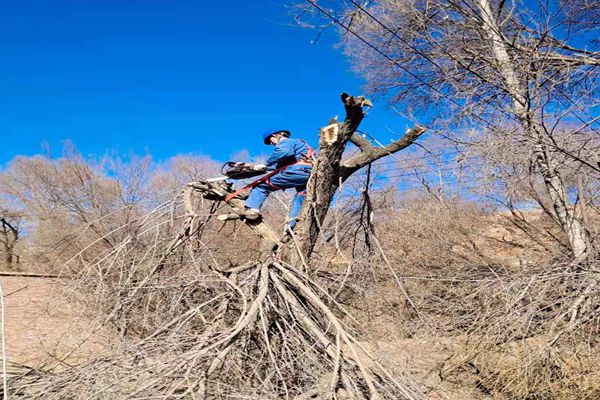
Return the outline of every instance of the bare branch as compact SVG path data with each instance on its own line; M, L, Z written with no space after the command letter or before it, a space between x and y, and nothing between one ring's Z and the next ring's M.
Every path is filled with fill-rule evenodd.
M397 152L406 148L415 142L426 130L424 127L415 127L407 132L402 138L384 147L375 147L369 144L370 147L363 145L360 153L345 161L341 166L341 176L344 181L352 174L359 169L379 159ZM364 138L363 141L368 143Z

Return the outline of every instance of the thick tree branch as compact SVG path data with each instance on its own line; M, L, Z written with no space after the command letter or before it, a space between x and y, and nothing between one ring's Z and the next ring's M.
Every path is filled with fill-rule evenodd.
M350 137L350 142L357 146L363 152L372 150L373 148L372 144L362 136L356 133L355 133Z
M361 152L347 160L340 166L340 175L343 181L345 180L356 171L365 166L381 158L399 151L409 146L427 130L423 127L417 126L410 130L400 139L386 146L376 147L372 146L367 140L355 134L351 137L351 142L357 145L361 150Z
M187 212L192 218L196 217L195 211L197 207L196 203L199 198L203 198L214 201L224 201L229 194L233 193L234 189L230 184L224 181L219 181L213 182L205 180L200 180L189 183L183 194L184 204ZM265 241L265 247L271 248L275 245L280 246L280 235L274 229L264 222L262 218L254 219L249 219L244 212L245 210L244 195L240 195L226 201L226 203L233 209L231 213L218 215L217 219L221 221L238 220L242 220ZM189 229L191 234L195 229L192 222Z

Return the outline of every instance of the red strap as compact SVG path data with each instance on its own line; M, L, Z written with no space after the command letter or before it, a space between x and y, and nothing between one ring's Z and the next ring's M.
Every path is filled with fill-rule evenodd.
M278 186L273 184L270 180L271 179L267 179L265 182L266 184L270 186L276 190L282 190L282 188Z
M301 159L306 161L307 163L312 164L316 161L315 153L313 148L305 141L301 139L297 139L306 145L307 147L307 153L301 157Z

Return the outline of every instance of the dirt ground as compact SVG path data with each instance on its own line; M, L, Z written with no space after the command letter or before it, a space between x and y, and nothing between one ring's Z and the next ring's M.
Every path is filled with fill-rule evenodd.
M61 292L65 289L60 279L40 277L6 276L0 276L0 283L3 289L5 313L5 328L7 344L7 360L13 365L24 365L34 367L48 366L54 363L60 363L67 365L81 358L86 358L103 346L100 336L94 335L83 346L79 345L82 340L91 333L89 321L73 318L73 308L62 300ZM71 352L66 361L58 361Z

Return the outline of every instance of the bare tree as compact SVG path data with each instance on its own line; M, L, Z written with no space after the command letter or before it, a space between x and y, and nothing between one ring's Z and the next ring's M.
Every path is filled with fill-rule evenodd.
M11 211L7 209L1 208L0 211L0 244L2 244L1 252L4 253L4 257L5 265L9 270L16 269L15 264L19 264L19 256L16 252L16 246L20 236L20 225L22 217L20 212Z
M524 150L521 143L509 140L510 135L498 135L493 132L488 132L479 138L477 145L471 146L464 156L470 165L469 176L474 179L476 187L474 191L484 195L503 209L508 209L511 214L505 214L505 219L556 256L570 252L571 246L567 236L563 234L562 225L554 211L552 198L548 195L544 178L532 167L531 153ZM589 168L565 154L558 152L553 154L557 170L564 181L565 187L570 188L569 197L576 205L592 244L597 240L593 221L597 212L597 206L594 202L598 192L597 177L593 174L588 173ZM555 139L562 149L577 149L572 153L589 160L600 146L591 140L584 148L579 148L579 137L568 131L556 133ZM531 220L536 208L543 211L543 217L549 224L532 224Z
M414 1L410 0L383 0L365 3L352 0L345 2L345 9L336 4L307 0L308 5L341 26L346 52L353 60L357 69L367 77L369 90L391 97L393 105L406 114L433 115L429 126L440 135L464 142L467 138L460 133L466 128L492 132L520 145L529 156L531 170L540 176L551 205L549 209L565 234L574 257L579 260L585 258L591 250L591 240L585 228L578 196L568 195L578 191L577 187L569 187L561 168L559 154L567 156L569 162L577 162L584 166L587 174L598 174L600 169L594 159L578 156L578 151L588 144L598 118L593 113L598 100L596 87L600 54L595 50L600 8L597 2L586 1L521 3L517 1L459 0ZM558 135L566 129L582 138L575 148L565 148L558 142Z
M105 159L101 161L87 160L72 147L68 146L62 157L55 159L43 156L25 157L17 157L0 176L0 190L4 198L26 214L28 227L27 241L29 250L36 261L61 264L60 259L79 251L91 241L98 239L98 246L113 246L122 239L122 234L114 235L105 235L120 226L128 226L135 230L134 222L144 210L143 201L148 197L150 182L150 159L133 158L127 163L120 162L117 158Z

